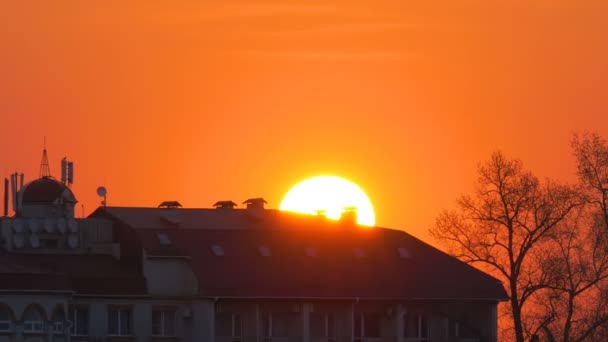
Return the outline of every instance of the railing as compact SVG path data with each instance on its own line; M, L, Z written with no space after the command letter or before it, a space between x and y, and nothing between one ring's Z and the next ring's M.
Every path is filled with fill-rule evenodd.
M268 337L246 336L241 337L221 336L216 336L215 339L216 342L302 342L303 340L302 336L284 337Z
M390 341L385 338L377 337L355 337L354 341L357 342L385 342Z
M285 337L268 337L246 336L241 337L219 336L215 336L215 342L302 342L303 338L299 336ZM397 337L357 337L343 336L333 337L312 337L308 338L310 342L391 342L397 342ZM419 338L406 337L402 339L405 342L433 342L429 337ZM448 341L459 342L479 342L479 338L452 338Z

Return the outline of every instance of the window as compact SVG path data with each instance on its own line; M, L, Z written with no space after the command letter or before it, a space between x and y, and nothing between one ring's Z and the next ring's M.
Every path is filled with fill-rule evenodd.
M0 307L0 331L3 332L7 332L12 330L12 314L9 307L3 305L1 306Z
M241 317L239 314L227 312L222 313L218 313L216 316L216 336L221 337L230 337L232 342L237 342L241 340L243 334L242 329L242 322Z
M52 318L51 328L51 332L54 334L63 334L64 332L64 327L65 315L63 309L59 308L57 308L54 312Z
M335 341L335 331L334 318L333 314L329 313L321 313L313 312L310 316L310 332L311 336L315 338L315 340L328 341Z
M63 321L53 321L51 327L53 335L54 334L62 334L63 332Z
M72 319L71 334L74 336L89 336L89 311L88 307L82 306L71 307L70 313L71 321Z
M175 335L176 309L153 309L152 314L152 336L166 336L170 337Z
M454 320L450 320L450 336L455 337L459 339L459 341L464 341L468 342L479 341L479 336L471 326L465 323L458 321Z
M59 246L59 240L54 238L40 238L39 241L39 248L44 249L57 249Z
M171 245L171 241L166 233L157 233L157 236L159 240L160 245L163 246L169 246Z
M272 254L270 248L264 245L263 245L259 247L259 251L262 256L267 257L271 256Z
M366 256L366 254L364 250L360 248L353 248L353 255L358 258L362 258Z
M408 341L424 342L428 342L428 324L427 319L423 315L415 314L408 314L404 316L404 337L408 338Z
M378 314L364 314L364 337L381 337L381 316Z
M355 341L358 342L362 341L366 338L377 338L381 337L381 315L376 313L356 313L354 319L355 319L354 326L354 331Z
M290 328L292 324L298 317L296 314L287 312L277 312L273 313L267 313L262 316L262 331L263 337L262 341L264 342L269 341L267 342L273 341L274 337L282 338L289 337Z
M407 259L408 259L412 256L411 255L408 249L404 247L400 247L399 246L398 251L400 258Z
M24 333L44 333L44 317L43 313L40 308L33 306L29 306L26 310L23 315L23 329Z
M108 313L108 331L109 335L118 336L128 336L132 335L132 311L130 307L110 307Z
M218 245L212 245L211 248L212 251L215 256L224 256L225 254L225 252L222 246Z

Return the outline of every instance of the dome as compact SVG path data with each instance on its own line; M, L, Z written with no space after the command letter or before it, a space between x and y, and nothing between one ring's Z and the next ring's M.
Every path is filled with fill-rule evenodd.
M22 190L22 203L26 204L29 203L52 203L58 200L63 202L76 203L77 201L72 191L64 184L49 177L43 177L33 181L25 185Z

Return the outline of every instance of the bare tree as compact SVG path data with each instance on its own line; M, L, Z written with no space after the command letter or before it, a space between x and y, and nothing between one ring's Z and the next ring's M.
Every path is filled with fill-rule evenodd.
M575 156L577 160L578 172L580 183L587 189L591 203L596 205L602 214L605 229L608 233L608 145L605 139L595 133L591 134L587 133L580 136L574 134L571 144Z
M523 168L521 161L507 158L501 152L495 152L488 161L478 167L478 179L474 194L462 196L457 202L457 211L443 211L437 219L435 227L429 231L433 237L446 245L448 252L465 262L479 265L501 278L505 282L510 298L510 309L513 321L514 334L516 342L524 342L524 330L523 309L532 296L552 282L552 274L538 264L534 254L541 253L540 248L546 243L558 224L564 220L574 209L581 205L581 201L576 191L569 187L552 182L541 183L533 174Z
M608 304L605 290L608 279L608 236L603 228L601 217L590 207L581 207L576 210L576 215L571 215L558 225L557 229L549 235L549 239L539 264L551 277L545 288L539 291L534 299L540 312L535 322L528 321L534 330L543 332L549 341L577 342L594 340L608 320Z

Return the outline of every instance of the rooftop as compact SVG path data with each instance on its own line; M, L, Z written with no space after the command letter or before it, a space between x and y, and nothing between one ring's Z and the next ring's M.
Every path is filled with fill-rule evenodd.
M201 295L210 296L237 297L332 298L476 299L481 300L503 300L508 297L500 281L440 251L403 231L390 229L346 226L317 216L296 214L274 210L265 210L261 216L251 215L247 209L218 210L212 209L173 209L173 214L181 219L178 227L165 225L161 219L167 209L149 208L111 208L97 210L94 215L105 216L120 222L133 232L139 245L149 257L176 257L188 259L199 282Z

